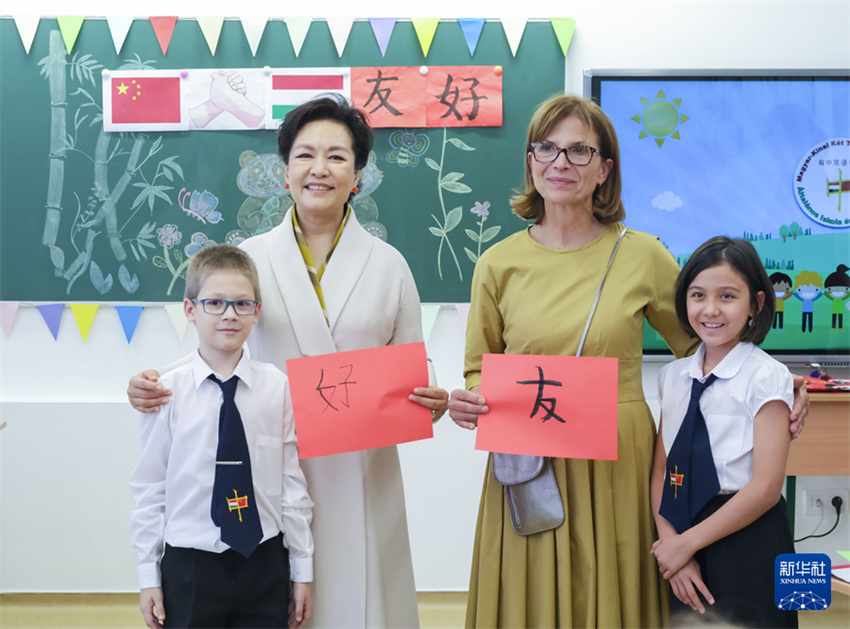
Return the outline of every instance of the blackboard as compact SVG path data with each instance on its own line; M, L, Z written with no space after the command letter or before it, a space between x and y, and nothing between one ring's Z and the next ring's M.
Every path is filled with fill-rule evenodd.
M466 302L476 254L525 225L509 211L508 199L523 180L525 134L530 116L538 102L564 89L564 56L549 22L529 22L515 58L499 22L486 22L473 58L457 22L440 22L426 59L410 22L398 21L383 58L368 21L355 22L342 58L337 55L326 21L314 21L297 58L283 21L270 21L254 58L239 22L226 20L213 57L195 20L178 20L167 55L163 56L149 21L135 20L119 55L115 49L105 20L86 20L71 55L67 55L55 20L43 19L27 55L11 19L2 19L0 29L0 299L28 301L74 300L107 302L174 301L182 299L185 249L195 239L223 242L240 228L238 211L248 202L263 207L236 184L243 165L253 157L277 152L274 131L161 132L144 134L102 132L101 113L101 70L209 68L460 65L501 65L503 69L503 126L487 128L376 130L373 172L381 182L359 209L358 219L380 225L374 230L402 252L412 268L423 302ZM222 221L202 224L184 208L208 209L216 200ZM432 230L455 209L446 240ZM457 183L440 188L438 166ZM105 208L103 189L107 187L113 204Z

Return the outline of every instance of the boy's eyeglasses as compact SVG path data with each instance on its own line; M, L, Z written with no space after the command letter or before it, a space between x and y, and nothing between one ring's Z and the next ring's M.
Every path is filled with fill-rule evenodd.
M561 148L547 141L535 142L530 145L531 151L536 161L544 163L554 162L563 151L568 162L577 166L583 166L590 163L595 153L602 153L596 148L579 144L566 148Z
M252 315L256 312L259 302L255 300L242 299L240 300L229 300L213 298L207 299L196 299L190 300L194 303L200 303L205 313L211 315L223 315L226 311L228 307L233 306L233 310L237 315L244 316Z

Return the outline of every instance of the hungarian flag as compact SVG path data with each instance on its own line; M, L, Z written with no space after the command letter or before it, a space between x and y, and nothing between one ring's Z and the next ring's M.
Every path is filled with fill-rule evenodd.
M112 120L113 124L181 123L180 90L180 77L148 77L141 75L136 77L111 78Z
M316 97L330 93L339 94L350 100L350 68L303 68L301 69L278 69L273 71L267 84L267 128L276 128L287 113L296 107Z

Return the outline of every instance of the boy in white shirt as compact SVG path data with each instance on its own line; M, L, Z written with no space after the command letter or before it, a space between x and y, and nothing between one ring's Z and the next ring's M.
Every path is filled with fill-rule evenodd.
M302 627L310 617L313 543L310 528L313 507L299 463L287 377L272 365L253 361L243 355L243 345L260 314L260 290L256 269L248 254L227 244L204 248L192 258L187 274L184 309L187 319L196 325L200 345L193 361L165 375L160 381L175 393L172 402L155 413L140 416L142 456L130 479L137 506L131 515L130 534L139 564L142 611L147 627ZM293 584L290 602L290 577Z

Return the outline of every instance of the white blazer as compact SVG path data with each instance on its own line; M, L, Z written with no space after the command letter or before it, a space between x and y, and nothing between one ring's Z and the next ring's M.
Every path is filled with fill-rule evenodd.
M270 232L248 239L239 246L249 253L258 267L262 301L261 317L248 340L251 357L286 370L286 359L335 352L422 341L420 302L414 279L404 258L395 248L367 233L354 217L350 218L325 269L321 283L329 320L327 326L294 235L290 210L281 224ZM396 446L301 460L309 492L315 504L312 530L315 544L312 627L419 627L419 623L402 482Z

